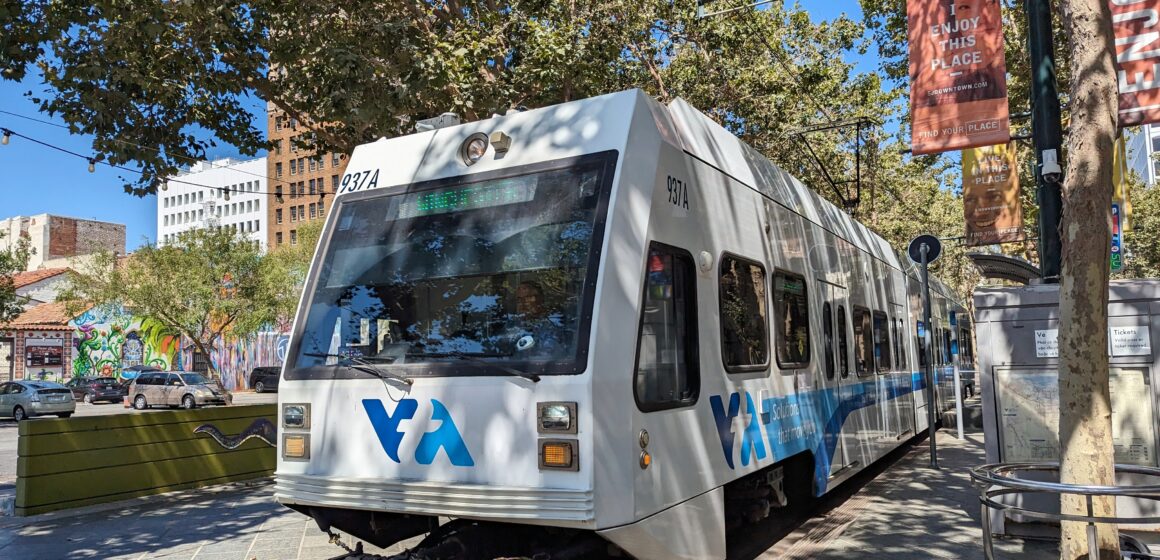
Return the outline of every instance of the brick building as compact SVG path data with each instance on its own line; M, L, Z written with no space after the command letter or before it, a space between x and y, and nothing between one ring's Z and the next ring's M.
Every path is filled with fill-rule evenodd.
M287 115L272 104L268 104L268 137L274 144L267 156L268 182L267 226L268 238L267 246L272 249L285 244L298 244L298 229L303 223L325 217L332 204L347 163L345 156L338 154L319 154L296 146L294 140L308 131L295 119Z
M74 266L76 258L104 251L112 251L125 255L126 245L126 229L122 224L44 214L30 216L17 216L0 220L0 231L4 234L0 241L0 251L6 250L22 237L28 238L35 253L30 257L26 270L30 271L46 268Z

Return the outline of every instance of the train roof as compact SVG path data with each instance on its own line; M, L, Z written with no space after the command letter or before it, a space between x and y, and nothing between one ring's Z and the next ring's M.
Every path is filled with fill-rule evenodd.
M675 99L666 107L638 89L634 89L496 117L369 143L355 148L347 168L347 176L374 167L375 188L392 188L422 181L486 172L514 166L611 150L623 151L633 138L633 124L652 123L663 140L728 175L779 204L834 233L875 258L914 277L917 268L883 238L810 189L726 129L682 99ZM485 158L465 169L458 147L473 133L489 134L501 130L511 138L511 146L502 158ZM932 277L932 289L956 300L952 291ZM360 189L347 189L345 181L338 197Z

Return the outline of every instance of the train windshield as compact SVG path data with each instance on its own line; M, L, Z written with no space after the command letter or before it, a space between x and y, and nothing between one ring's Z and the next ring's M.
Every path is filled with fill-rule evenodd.
M507 176L481 180L477 177L414 186L396 194L361 193L342 199L324 242L328 243L311 285L287 378L364 377L366 366L386 369L409 376L440 375L483 375L515 370L534 374L580 373L585 367L599 251L611 181L613 154L577 158ZM354 361L360 367L341 367Z

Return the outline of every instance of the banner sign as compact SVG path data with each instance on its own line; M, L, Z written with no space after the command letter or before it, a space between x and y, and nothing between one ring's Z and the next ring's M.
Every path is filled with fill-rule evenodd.
M1126 152L1126 142L1122 132L1115 142L1113 152L1113 191L1111 211L1112 221L1112 243L1110 255L1110 266L1112 271L1119 271L1123 269L1124 263L1124 254L1123 235L1129 228L1129 222L1128 217L1131 211L1131 206L1128 194L1126 178L1128 174Z
M1112 233L1111 240L1110 265L1112 271L1119 271L1123 268L1122 245L1121 218L1120 206L1117 204L1112 204L1111 210L1112 218Z
M1023 218L1020 197L1015 148L1013 144L1001 145L967 149L962 152L963 201L966 225L965 244L971 246L1018 241L1023 239Z
M1007 143L1010 138L1004 54L999 0L910 0L908 4L909 72L911 82L912 154L927 154L972 147Z
M1160 32L1160 4L1157 0L1110 0L1109 5L1112 17L1112 26L1115 39L1117 74L1119 89L1119 127L1160 122L1160 50L1157 46L1157 39Z

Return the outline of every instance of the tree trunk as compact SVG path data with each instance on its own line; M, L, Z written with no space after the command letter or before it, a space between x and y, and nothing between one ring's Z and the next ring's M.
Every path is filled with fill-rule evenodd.
M1118 130L1117 88L1110 12L1105 0L1062 0L1062 18L1071 56L1070 126L1067 141L1067 164L1063 191L1062 252L1059 334L1060 361L1059 376L1061 463L1061 482L1088 485L1114 485L1114 472L1107 350L1107 323L1113 142ZM1062 525L1061 560L1089 558L1085 524L1067 521ZM1109 560L1120 558L1115 525L1098 525L1099 558ZM1061 500L1062 513L1088 515L1085 499L1071 495ZM1094 500L1095 515L1113 515L1116 507L1112 499Z

